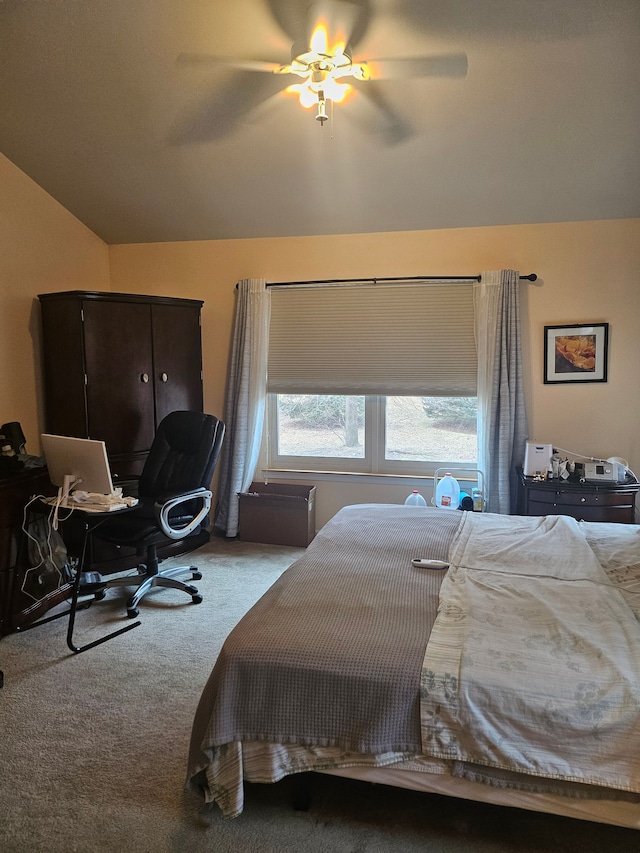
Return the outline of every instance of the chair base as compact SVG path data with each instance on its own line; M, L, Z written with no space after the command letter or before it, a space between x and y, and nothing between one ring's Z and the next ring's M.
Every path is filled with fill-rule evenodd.
M139 568L139 576L127 576L104 581L103 590L113 587L129 587L138 583L136 590L127 602L127 617L134 618L139 615L138 605L145 594L155 587L171 588L181 590L190 595L194 604L201 603L203 598L196 587L192 584L176 579L178 575L191 571L191 580L198 580L202 578L202 574L196 566L188 566L172 567L160 571L150 572L143 563Z

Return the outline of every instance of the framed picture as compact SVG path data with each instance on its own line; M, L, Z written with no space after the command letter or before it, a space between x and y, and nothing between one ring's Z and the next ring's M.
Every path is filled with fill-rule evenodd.
M608 332L608 323L588 325L580 324L544 327L544 383L595 382L607 382Z

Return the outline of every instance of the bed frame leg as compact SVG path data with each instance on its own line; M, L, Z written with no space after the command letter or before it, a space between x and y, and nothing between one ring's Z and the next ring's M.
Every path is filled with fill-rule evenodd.
M299 811L308 811L311 805L312 796L314 784L313 774L309 772L305 772L297 775L294 780L293 805L294 810Z

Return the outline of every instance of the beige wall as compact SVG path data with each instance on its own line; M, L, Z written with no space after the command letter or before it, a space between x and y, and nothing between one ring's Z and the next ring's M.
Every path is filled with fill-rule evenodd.
M535 284L523 284L526 378L531 437L583 454L623 456L640 473L640 396L638 388L640 293L636 278L640 267L640 220L630 220L340 236L107 246L5 158L0 155L0 422L20 420L31 452L39 452L38 436L43 428L38 293L72 289L90 289L187 296L205 300L203 319L205 407L216 414L222 414L236 280L260 275L270 280L382 276L472 274L488 268L513 267L524 273L536 272L541 279ZM608 322L611 327L609 381L601 384L546 386L542 382L543 325L582 322ZM322 481L318 485L318 521L321 525L344 503L403 499L407 486Z
M0 154L0 424L10 421L20 421L27 440L27 451L36 455L40 452L39 435L44 427L42 405L39 306L37 298L38 293L75 289L109 290L108 248L105 244L7 159Z
M539 274L538 283L522 285L527 397L531 438L587 455L626 457L635 471L640 473L640 398L637 375L640 358L640 288L637 283L640 266L640 219L359 235L110 246L111 290L183 296L205 299L203 323L205 407L214 414L222 414L227 361L236 281L247 277L265 277L268 281L353 277L474 274L486 269L511 268ZM543 325L579 322L608 322L610 326L609 382L584 385L543 385ZM368 486L321 481L318 485L318 522L322 525L343 503L404 499L407 485Z

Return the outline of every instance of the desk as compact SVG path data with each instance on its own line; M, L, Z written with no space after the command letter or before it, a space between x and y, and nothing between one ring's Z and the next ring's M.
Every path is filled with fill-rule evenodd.
M22 553L19 547L24 506L34 494L53 494L54 490L49 480L46 469L28 469L7 477L0 478L0 637L12 632L16 625L29 618L29 612L35 609L35 602L25 597L14 599L13 594L16 573L20 570L19 559ZM30 618L35 619L42 613L64 600L68 593L68 589L52 598L51 602L39 603L37 612ZM0 669L0 689L4 683L4 674Z
M25 544L21 539L21 530L25 506L34 495L54 496L58 490L51 483L45 468L27 470L9 477L0 478L0 637L28 627L42 618L45 613L68 599L71 593L71 585L67 584L50 592L45 592L37 602L21 592L23 572L29 568ZM122 548L101 544L96 553L90 542L87 558L92 570L105 574L120 572L137 566L138 558L134 548ZM79 520L81 513L77 512L61 526L61 532L70 554L78 557L84 548L84 524ZM163 558L183 554L195 549L210 540L208 532L203 530L199 535L188 540L180 540L158 549L159 556Z
M17 628L36 619L47 610L63 601L68 596L69 588L65 588L64 594L57 590L50 595L46 595L37 603L19 592L20 587L15 578L25 566L19 563L26 556L19 547L24 508L32 496L40 494L51 496L57 492L50 482L45 468L26 470L12 476L0 479L0 636L8 634Z
M82 646L76 646L73 640L74 629L79 597L86 595L92 595L96 598L102 598L106 583L99 574L91 572L87 574L82 570L86 567L80 563L77 569L72 589L67 635L67 647L76 654L95 647L110 639L128 632L142 623L138 620ZM132 506L109 512L101 513L93 511L84 513L80 507L74 511L84 517L85 531L85 540L89 540L93 531L103 522L115 514L127 513L136 507ZM87 550L83 547L83 553Z
M137 626L140 622L133 623L83 647L76 646L73 642L73 631L79 596L87 594L99 594L103 584L81 584L82 572L80 566L73 583L64 583L52 591L46 592L36 601L21 591L23 574L29 568L22 528L25 507L34 495L54 496L57 490L51 484L45 469L32 469L0 480L0 588L0 636L16 630L26 630L52 618L69 614L69 624L67 634L67 644L74 653L90 648ZM84 516L85 536L89 537L92 527L114 514L84 513L78 508L75 516ZM71 609L52 617L42 618L50 609L70 599ZM44 503L37 501L36 506L44 507ZM47 514L51 507L46 507Z

